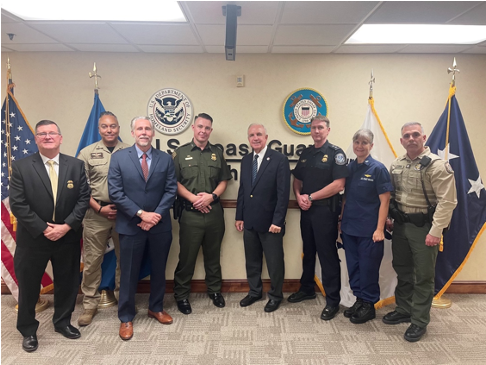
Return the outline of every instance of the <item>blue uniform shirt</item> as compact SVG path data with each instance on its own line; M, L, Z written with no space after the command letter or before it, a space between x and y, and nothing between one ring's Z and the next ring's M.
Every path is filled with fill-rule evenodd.
M356 160L352 161L347 167L349 171L349 175L346 180L345 189L346 201L341 224L341 230L349 235L361 237L371 237L376 229L377 225L380 203L379 195L393 190L389 173L385 166L381 162L374 160L370 155L363 163L358 164Z

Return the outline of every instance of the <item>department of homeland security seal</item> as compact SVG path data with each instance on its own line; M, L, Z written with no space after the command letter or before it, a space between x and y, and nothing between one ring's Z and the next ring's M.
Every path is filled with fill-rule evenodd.
M295 133L303 135L310 135L310 123L312 118L318 115L327 116L328 108L325 98L316 90L308 88L302 88L291 93L286 100L283 107L283 116L287 126Z
M193 116L193 107L191 102L185 94L178 90L171 88L165 88L154 93L149 100L147 109L147 113L149 117L154 124L155 129L161 133L167 135L174 135L183 132L191 123Z

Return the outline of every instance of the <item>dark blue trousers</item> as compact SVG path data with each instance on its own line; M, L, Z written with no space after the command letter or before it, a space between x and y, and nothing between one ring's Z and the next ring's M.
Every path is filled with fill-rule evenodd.
M344 246L350 286L355 296L362 299L367 302L374 303L380 301L379 271L384 252L384 241L374 242L371 237L362 237L352 236L342 232L343 247Z
M328 206L322 206L314 205L307 211L301 211L301 233L303 241L303 273L300 282L300 291L310 294L315 292L314 286L315 284L314 278L315 274L316 256L317 251L322 271L322 282L326 295L326 299L327 305L336 306L340 304L340 291L341 287L340 270L340 262L337 250L336 241L338 234L338 212L332 212Z
M167 260L172 240L172 232L170 231L154 234L141 230L135 235L128 235L120 234L120 261L121 273L119 299L118 312L118 316L121 322L131 322L135 315L135 297L144 250L148 249L151 264L150 285L149 310L156 312L162 311L166 285L166 278L165 273Z

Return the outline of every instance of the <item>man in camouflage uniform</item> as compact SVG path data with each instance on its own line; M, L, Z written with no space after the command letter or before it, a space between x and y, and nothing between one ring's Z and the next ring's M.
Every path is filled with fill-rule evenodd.
M190 286L194 271L198 253L201 246L203 250L204 264L206 275L205 280L209 296L212 300L214 305L221 308L225 306L225 302L221 292L222 277L221 273L220 256L221 243L225 232L225 226L223 212L219 199L225 190L228 182L232 177L223 155L223 151L209 142L213 120L208 114L202 113L196 117L192 127L195 136L192 141L178 148L173 155L178 185L178 198L176 206L181 208L179 239L180 243L179 261L174 276L174 292L179 311L186 315L193 312L189 302Z
M88 182L91 188L90 206L83 221L84 225L83 238L84 262L83 278L81 288L84 295L83 303L84 311L78 319L78 325L83 326L89 325L92 321L93 316L97 313L97 309L100 299L99 286L101 282L101 266L110 235L114 243L117 260L115 283L115 296L118 300L120 277L119 253L120 249L118 233L114 230L117 210L115 205L111 203L108 194L107 176L112 153L130 146L118 140L120 127L116 116L108 111L102 113L99 119L98 127L102 140L94 143L81 150L78 158L84 161Z
M457 204L455 182L453 171L449 164L430 152L430 148L423 146L427 138L420 123L412 122L404 125L401 130L401 143L408 153L393 161L390 171L394 188L389 214L394 218L392 243L393 265L398 277L398 281L395 293L397 308L383 317L383 323L392 324L412 322L403 336L409 342L420 341L430 320L430 310L434 294L435 265L443 230L448 227L454 209ZM391 220L386 223L391 228Z

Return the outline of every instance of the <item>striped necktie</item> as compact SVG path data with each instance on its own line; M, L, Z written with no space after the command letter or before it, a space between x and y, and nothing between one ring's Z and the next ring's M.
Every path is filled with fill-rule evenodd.
M256 179L258 168L258 157L260 156L256 154L253 161L252 166L252 186L253 186Z

